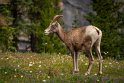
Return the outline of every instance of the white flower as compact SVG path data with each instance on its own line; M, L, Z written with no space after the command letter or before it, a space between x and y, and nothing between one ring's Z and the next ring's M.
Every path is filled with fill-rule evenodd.
M32 71L29 72L32 73Z
M41 67L41 65L38 66Z
M110 65L113 63L109 62Z
M108 53L104 52L105 55Z
M83 65L88 65L88 63L86 63Z
M17 69L14 70L17 71Z
M23 78L23 75L21 75L21 78Z
M17 77L15 74L14 77Z
M83 59L80 60L83 62Z
M99 79L96 80L99 81Z
M50 76L46 77L49 78L50 78Z
M41 81L46 82L46 80L43 80Z
M65 74L62 73L59 75L63 76Z
M20 67L20 65L17 66Z
M41 63L41 61L38 62Z
M7 72L4 73L7 74Z
M34 65L30 63L29 66L30 67Z
M107 65L104 66L107 67Z

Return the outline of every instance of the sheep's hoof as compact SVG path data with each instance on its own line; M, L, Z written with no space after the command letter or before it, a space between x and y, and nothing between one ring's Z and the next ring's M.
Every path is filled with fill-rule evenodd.
M86 72L85 75L86 76L90 74L90 72Z
M75 70L74 72L73 70L73 74L78 74L79 70Z

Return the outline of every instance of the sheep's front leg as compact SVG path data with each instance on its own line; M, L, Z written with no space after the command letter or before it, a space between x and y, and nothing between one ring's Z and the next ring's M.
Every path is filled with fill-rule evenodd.
M78 73L79 69L78 68L78 62L77 58L78 60L78 56L77 52L73 51L75 52L72 52L71 54L73 61L73 74L76 73Z

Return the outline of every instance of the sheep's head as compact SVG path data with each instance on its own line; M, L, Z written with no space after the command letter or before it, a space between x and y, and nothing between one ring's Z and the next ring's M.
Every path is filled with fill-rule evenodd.
M58 15L54 16L54 17L52 21L47 29L44 30L46 31L44 31L46 35L50 35L48 34L53 33L57 32L58 28L58 24L57 20L61 17L63 17L63 15Z

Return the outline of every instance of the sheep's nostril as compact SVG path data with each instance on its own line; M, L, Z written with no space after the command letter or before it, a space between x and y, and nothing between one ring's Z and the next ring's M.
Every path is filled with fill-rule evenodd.
M44 30L44 33L47 33L48 31L49 30Z

